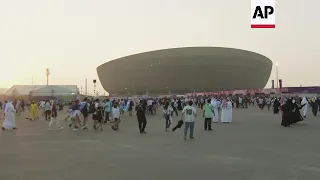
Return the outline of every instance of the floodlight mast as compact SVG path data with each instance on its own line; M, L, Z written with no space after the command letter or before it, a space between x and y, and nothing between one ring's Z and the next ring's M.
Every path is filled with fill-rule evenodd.
M47 85L48 87L49 83L49 79L50 73L50 69L47 68L46 71Z

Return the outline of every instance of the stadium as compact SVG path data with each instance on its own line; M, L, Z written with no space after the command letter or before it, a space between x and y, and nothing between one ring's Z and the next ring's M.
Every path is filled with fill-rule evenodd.
M173 93L178 94L194 92L203 92L246 89L255 89L264 88L269 79L272 68L272 61L268 58L260 54L244 50L230 48L214 47L186 47L182 48L165 49L141 53L124 57L107 62L97 67L97 72L101 83L104 89L111 94L121 95L122 94L133 94L137 95L148 94L164 94Z

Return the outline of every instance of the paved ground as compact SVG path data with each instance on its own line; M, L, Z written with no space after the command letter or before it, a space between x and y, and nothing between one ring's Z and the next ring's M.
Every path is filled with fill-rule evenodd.
M233 124L214 124L214 132L204 132L203 127L203 120L199 116L196 128L196 140L183 141L181 129L173 133L164 133L164 120L159 116L148 117L147 135L140 135L137 130L137 123L135 117L125 116L119 132L115 132L106 126L104 132L94 132L91 127L88 132L82 131L74 132L67 127L67 123L63 122L65 128L62 132L58 130L47 132L47 123L43 119L33 122L25 120L26 113L17 119L18 131L13 131L0 132L0 180L83 180L94 179L135 180L190 180L200 179L239 180L285 180L289 179L320 180L320 117L313 117L310 112L308 120L290 128L281 128L280 123L280 116L274 115L270 112L259 110L255 107L249 109L234 109L234 120ZM174 121L179 120L176 116Z

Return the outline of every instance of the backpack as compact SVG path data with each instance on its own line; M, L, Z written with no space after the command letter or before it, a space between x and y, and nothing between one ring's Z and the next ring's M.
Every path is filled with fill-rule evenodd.
M91 103L93 104L90 104L89 111L89 113L95 113L96 109L95 108L95 103Z

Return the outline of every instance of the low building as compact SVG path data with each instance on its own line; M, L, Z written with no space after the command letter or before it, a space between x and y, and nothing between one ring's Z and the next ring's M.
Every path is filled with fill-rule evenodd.
M66 97L75 97L79 94L79 90L77 86L75 85L24 85L14 85L4 93L5 96L9 98L13 98L34 99L39 99L39 97L44 97L42 98L48 97L52 98L59 99Z

